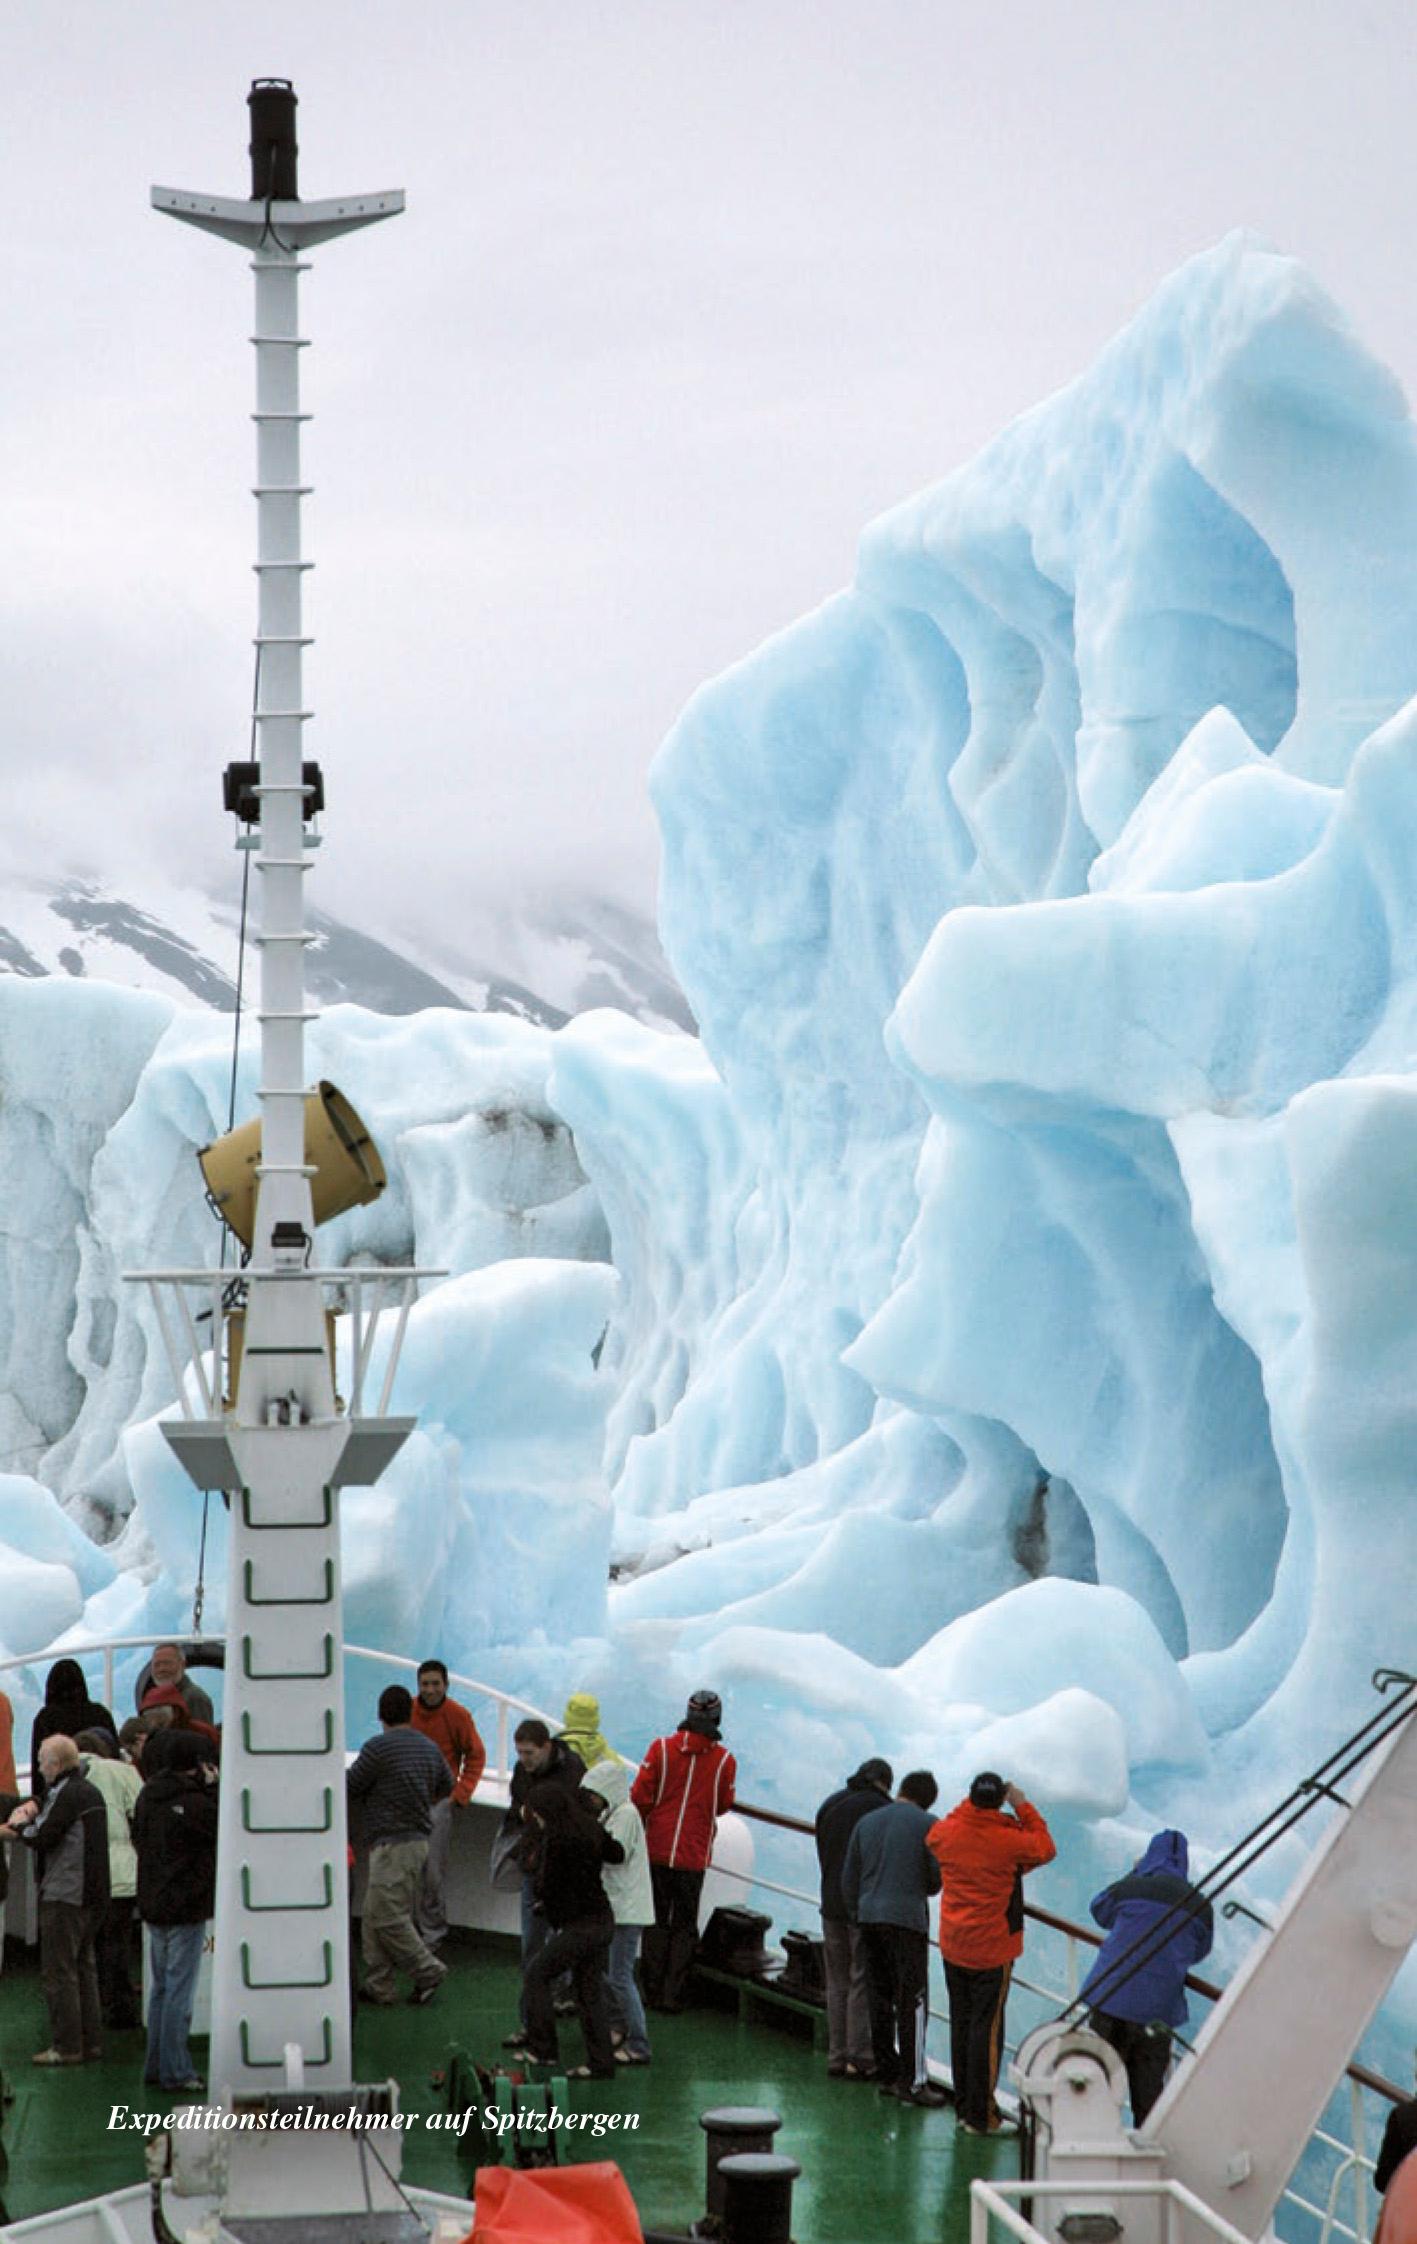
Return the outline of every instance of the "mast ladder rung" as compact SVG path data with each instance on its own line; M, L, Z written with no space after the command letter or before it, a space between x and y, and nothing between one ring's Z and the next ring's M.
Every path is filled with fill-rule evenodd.
M253 1561L248 1557L244 1563L244 1588L247 1603L255 1607L287 1607L330 1604L334 1596L334 1566L332 1558L326 1557L323 1563L325 1587L323 1595L275 1596L256 1596L253 1585Z
M253 495L259 498L268 495L303 496L312 495L315 487L310 485L284 483L260 485L250 487Z
M258 633L251 642L255 647L280 646L306 647L315 644L313 636L298 634L264 634Z
M254 422L291 423L301 423L310 421L313 417L312 413L304 411L259 410L249 415Z
M333 1951L330 1940L323 1940L322 1945L324 1964L323 1976L310 1979L289 1979L259 1980L251 1977L249 1944L243 1941L240 1945L242 1984L247 1991L267 1991L285 1989L322 1990L332 1985L334 1974Z
M264 1532L306 1531L329 1528L333 1518L333 1496L328 1483L322 1489L323 1511L321 1516L314 1520L263 1520L252 1517L250 1487L243 1487L241 1491L242 1522L248 1530Z
M322 1788L324 1821L312 1824L254 1824L250 1819L251 1797L249 1788L243 1787L241 1796L243 1829L246 1834L258 1836L271 1835L289 1836L302 1835L328 1835L333 1828L334 1804L332 1788L327 1785Z
M256 859L257 868L262 871L269 870L292 870L303 874L308 869L304 856L295 859L261 856ZM318 1016L306 1014L304 1018L314 1018Z
M313 269L310 261L286 256L275 257L255 255L250 261L249 269L256 271L283 271L297 274L308 272Z
M334 1746L334 1721L332 1711L328 1707L324 1711L324 1734L322 1743L273 1746L256 1745L252 1740L250 1710L243 1710L241 1721L242 1746L245 1752L253 1758L277 1757L320 1757L332 1751Z
M329 1862L321 1864L323 1875L323 1898L307 1901L255 1902L251 1896L251 1875L249 1865L242 1865L241 1876L242 1907L250 1913L320 1912L334 1907L333 1877Z
M260 723L279 720L309 721L315 713L308 709L258 709L252 713L253 722ZM299 783L275 783L259 782L249 789L243 789L243 793L262 794L267 793L314 792L313 784Z
M260 1670L252 1665L252 1638L244 1633L242 1640L243 1672L246 1679L259 1682L297 1680L329 1680L334 1673L334 1639L331 1631L324 1634L324 1665L309 1669Z
M297 348L309 347L311 339L287 335L273 335L255 334L247 339L254 345L281 344Z
M286 558L274 560L259 560L251 566L254 573L303 572L311 570L316 566L313 560L297 558Z
M242 2062L248 2069L282 2070L285 2064L284 2050L280 2056L270 2059L263 2059L252 2056L250 2049L249 2022L243 2017L240 2022L240 2042ZM329 2016L322 2017L323 2055L317 2059L306 2052L302 2052L305 2066L310 2069L326 2067L332 2062L332 2031Z

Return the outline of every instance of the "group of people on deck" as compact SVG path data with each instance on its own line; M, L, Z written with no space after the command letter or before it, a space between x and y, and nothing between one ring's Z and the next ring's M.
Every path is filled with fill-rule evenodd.
M651 1743L635 1775L600 1733L598 1702L588 1694L572 1694L559 1733L534 1716L516 1726L507 1813L494 1852L493 1875L520 1893L522 1981L519 2023L504 2045L527 2062L558 2062L558 2009L579 2014L585 2061L568 2069L570 2078L614 2079L617 2067L645 2065L652 2057L645 2009L680 2010L697 1939L699 1902L718 1818L734 1806L736 1764L721 1739L721 1704L713 1692L694 1693L676 1731ZM430 1660L418 1669L418 1697L391 1685L379 1701L380 1732L365 1744L348 1771L349 1798L357 1805L369 1863L362 1924L363 2001L385 2006L399 2001L398 1973L409 1975L415 2005L433 2001L447 1973L438 1951L447 1927L445 1886L451 1813L471 1799L487 1758L471 1715L447 1696L447 1669Z
M109 1708L89 1697L82 1669L72 1658L54 1663L31 1734L30 1797L18 1795L10 1701L0 1696L0 1836L33 1854L38 1885L41 1970L50 2038L32 2061L43 2067L78 2065L103 2058L104 2031L137 2028L143 2019L134 1981L134 1918L147 1929L148 2006L144 2081L172 2095L200 2092L188 2041L195 1986L215 1887L219 1739L209 1695L186 1674L184 1656L175 1642L156 1646L137 1690L138 1714L119 1725Z
M872 1757L820 1805L816 1820L828 2009L828 2071L833 2077L875 2081L881 2094L927 2108L952 2100L929 2076L926 2063L929 1903L939 1895L939 1938L948 1995L952 2097L964 2133L996 2134L1007 2128L996 2094L1010 1976L1023 1947L1023 1877L1054 1858L1055 1843L1041 1814L1014 1785L992 1770L976 1774L966 1796L944 1818L934 1815L939 1786L928 1771L910 1772L895 1790L890 1764ZM1092 2004L1088 2023L1118 2050L1126 2067L1134 2123L1140 2126L1162 2090L1171 2053L1172 2030L1186 2018L1185 1976L1212 1946L1211 1906L1188 1882L1188 1843L1178 1830L1158 1832L1129 1874L1094 1897L1091 1913L1108 1934L1079 1998Z
M220 1738L210 1701L171 1642L157 1646L137 1689L138 1714L122 1724L91 1698L76 1660L56 1662L31 1734L30 1797L18 1795L10 1701L0 1692L0 1836L36 1857L43 1990L51 2029L37 2066L77 2065L102 2057L104 2028L136 2028L142 2015L132 1976L135 1919L147 1933L146 2083L170 2095L202 2092L187 2039L206 1925L214 1909ZM637 1769L609 1746L593 1696L573 1693L558 1731L533 1716L516 1726L508 1802L489 1873L521 1895L520 2021L504 2042L516 2061L557 2063L559 2013L578 2014L586 2056L569 2077L607 2080L652 2058L646 2011L681 2011L698 1942L701 1894L720 1818L735 1806L736 1765L722 1738L719 1696L696 1690L675 1730L650 1742ZM871 1757L820 1805L817 1817L830 2076L876 2083L881 2094L922 2108L953 2102L963 2132L991 2136L1008 2130L996 2096L1010 1978L1023 1946L1023 1878L1057 1853L1045 1820L1014 1783L986 1769L943 1817L933 1774L917 1769L896 1782L887 1761ZM472 1714L449 1695L447 1665L431 1658L418 1666L416 1695L391 1685L379 1699L380 1728L349 1765L347 1788L367 1860L360 1999L378 2006L400 2001L400 1972L420 2005L442 1986L453 1819L474 1798L488 1758ZM1128 1873L1095 1895L1090 1910L1106 1936L1077 1999L1125 2064L1133 2124L1142 2125L1165 2087L1174 2030L1187 2019L1185 1980L1213 1943L1211 1905L1190 1881L1186 1836L1171 1828L1155 1834ZM935 1898L949 2013L950 2093L930 2077L926 2059L929 1910ZM1417 2133L1409 2105L1393 2120L1377 2184L1396 2174ZM1385 2244L1417 2231L1417 2215L1390 2204Z

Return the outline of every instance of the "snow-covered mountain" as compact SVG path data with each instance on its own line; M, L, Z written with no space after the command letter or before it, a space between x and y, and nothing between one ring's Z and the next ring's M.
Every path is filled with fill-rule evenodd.
M612 898L571 899L552 917L545 912L506 917L486 941L495 958L453 949L430 961L400 936L358 929L315 907L309 914L314 935L307 968L312 997L320 1006L349 1001L387 1015L406 1015L432 1007L506 1013L552 1028L595 1006L614 1006L653 1026L692 1028L692 1018L648 920ZM32 979L57 974L161 992L179 1001L228 1012L235 1009L240 942L239 900L217 900L197 889L143 885L142 901L108 878L0 873L0 973ZM247 947L245 999L254 996L256 953Z

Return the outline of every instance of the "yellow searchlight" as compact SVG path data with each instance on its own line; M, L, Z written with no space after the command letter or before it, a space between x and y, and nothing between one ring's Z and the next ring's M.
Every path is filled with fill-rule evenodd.
M332 1083L323 1080L306 1098L304 1159L310 1169L314 1224L318 1225L378 1197L386 1187L386 1172L376 1147L354 1107ZM197 1152L211 1206L249 1253L253 1243L262 1125L258 1117Z

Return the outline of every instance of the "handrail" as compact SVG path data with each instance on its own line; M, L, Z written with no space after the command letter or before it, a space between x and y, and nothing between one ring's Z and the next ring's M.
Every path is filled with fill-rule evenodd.
M1024 1900L1025 1917L1099 1950L1103 1944L1102 1936L1083 1926ZM739 1801L736 1805L736 1812L748 1819L796 1832L808 1837L815 1837L815 1825L778 1811L764 1809ZM1188 1973L1185 1982L1186 1987L1212 2001L1219 2000L1224 1990L1197 1975ZM1381 2092L1389 2091L1395 2101L1406 2100L1402 2091L1382 2082L1381 2076L1369 2073L1365 2083Z
M0 1676L14 1670L31 1668L60 1657L83 1658L102 1654L104 1671L103 1702L111 1706L114 1683L114 1654L132 1650L148 1650L161 1643L184 1642L183 1631L148 1635L132 1635L78 1642L59 1640L42 1651L0 1659ZM488 1773L503 1780L509 1775L510 1711L544 1720L554 1729L557 1718L528 1701L469 1676L449 1670L449 1683L460 1690L495 1702L497 1714L496 1759ZM416 1675L420 1663L416 1659L346 1642L341 1647L345 1655L364 1659ZM206 1631L198 1639L204 1644L227 1646L223 1631Z

